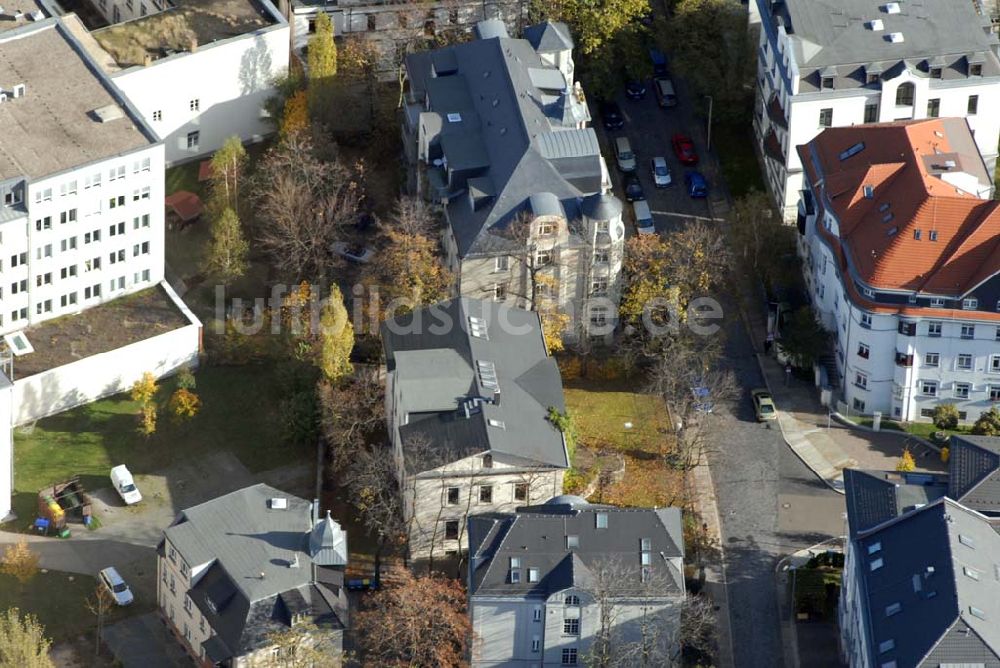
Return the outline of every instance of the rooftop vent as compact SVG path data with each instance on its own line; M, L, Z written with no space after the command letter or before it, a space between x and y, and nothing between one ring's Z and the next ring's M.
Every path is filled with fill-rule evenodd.
M447 120L452 123L456 123L461 122L462 118L460 113L447 113Z
M900 43L904 42L904 35L900 32L889 33L887 37L888 41L892 43Z
M282 510L287 509L287 499L282 497L277 497L270 499L270 508L273 510Z
M873 19L868 24L869 29L876 32L884 30L884 22L880 19Z
M26 92L26 85L23 83L13 85L12 90L12 98L20 98L25 96Z
M890 2L885 5L884 9L887 14L899 14L901 11L900 3L896 2Z
M36 10L30 14L31 19L36 22L44 19L45 17L44 13L40 10Z
M956 168L957 164L956 161L952 160L946 160L944 163L944 168L949 170L952 169Z
M123 118L124 114L121 108L117 105L112 104L97 108L93 112L97 119L102 123L107 123L111 121Z

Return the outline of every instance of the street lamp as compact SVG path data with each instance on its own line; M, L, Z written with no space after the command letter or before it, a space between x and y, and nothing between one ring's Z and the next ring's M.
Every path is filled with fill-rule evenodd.
M713 97L709 95L704 96L709 100L708 117L707 138L706 147L709 152L711 149L711 137L712 121L713 101Z

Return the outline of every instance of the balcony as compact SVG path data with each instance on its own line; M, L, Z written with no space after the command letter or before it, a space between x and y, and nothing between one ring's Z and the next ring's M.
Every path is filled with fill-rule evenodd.
M895 355L895 365L902 367L913 367L913 362L914 356L911 354L902 353L897 351Z

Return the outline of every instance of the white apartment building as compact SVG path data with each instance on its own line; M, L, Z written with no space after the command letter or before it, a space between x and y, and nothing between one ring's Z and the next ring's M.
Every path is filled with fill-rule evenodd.
M329 655L339 660L345 628L348 624L348 605L343 579L348 556L347 537L336 520L318 517L317 502L312 503L259 483L184 510L165 532L157 551L157 602L162 618L197 665L205 667L249 668L274 665L274 644L268 636L311 622L317 629L307 634L308 642L325 644Z
M879 122L940 117L966 117L991 176L995 172L1000 125L1000 71L997 36L991 30L990 19L979 0L963 2L880 2L876 0L843 0L834 4L809 0L755 0L761 17L754 127L768 188L787 221L792 223L803 182L803 166L794 148L809 141L825 128Z
M470 665L476 668L571 666L594 665L592 653L595 639L609 637L614 666L672 666L678 653L680 616L685 594L683 562L684 548L679 508L647 509L592 505L575 496L559 496L537 505L521 507L514 512L478 514L469 518L469 610L474 636Z
M447 225L442 239L448 268L457 275L456 293L474 299L489 298L532 309L551 305L572 318L567 339L585 331L590 335L610 335L617 323L625 233L621 202L610 193L610 180L580 84L576 82L572 40L566 24L547 22L525 28L523 40L509 37L502 22L495 20L479 23L474 41L409 55L406 59L408 90L402 130L413 189L443 206Z
M990 178L965 119L950 118L828 129L798 151L805 168L806 188L799 204L800 246L806 279L818 318L834 337L842 397L852 411L863 413L881 412L885 417L906 421L929 420L935 405L956 403L963 421L972 421L1000 400L1000 202L988 199Z
M162 141L167 166L212 154L230 136L237 135L245 142L259 141L274 129L264 107L266 100L276 93L272 82L287 71L290 37L288 22L269 0L95 0L91 4L111 25L92 23L90 18L68 13L54 0L38 0L49 14L60 18Z
M0 86L6 99L0 105L0 136L4 137L0 158L0 333L8 333L92 306L161 282L164 271L164 147L131 104L93 65L74 38L57 19L44 19L0 32Z
M518 506L538 503L561 493L563 476L569 464L565 438L549 418L549 410L566 411L556 360L546 354L538 314L491 301L457 298L386 321L380 330L386 357L386 419L404 502L404 519L408 528L410 554L415 560L435 559L464 553L469 543L465 521L473 513L514 510Z

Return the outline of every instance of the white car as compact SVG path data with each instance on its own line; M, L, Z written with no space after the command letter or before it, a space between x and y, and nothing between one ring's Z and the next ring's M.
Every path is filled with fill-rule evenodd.
M129 587L114 567L109 567L99 571L99 579L102 584L113 597L118 606L126 606L134 602L134 597Z
M138 503L143 499L134 482L132 475L125 465L120 465L112 468L110 474L112 485L127 505L133 505Z
M375 253L373 249L363 246L350 244L346 242L334 242L331 246L331 250L336 254L352 262L363 264L370 262Z
M651 158L650 167L654 182L655 187L659 188L669 186L672 182L672 177L666 159L661 156Z

